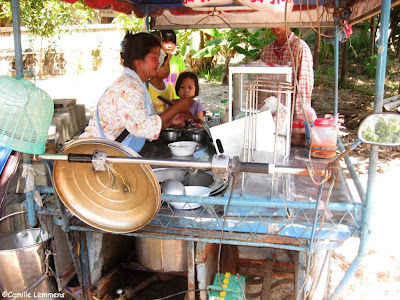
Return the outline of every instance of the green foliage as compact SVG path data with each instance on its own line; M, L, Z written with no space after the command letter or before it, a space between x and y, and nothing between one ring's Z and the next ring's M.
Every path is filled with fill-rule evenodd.
M208 29L204 30L200 30L214 38L204 46L205 47L196 52L193 56L194 59L198 59L204 57L212 57L220 52L224 56L228 55L229 51L232 49L229 38L229 34L230 30L224 29L220 30L214 29Z
M207 81L211 81L222 82L225 71L224 66L222 65L217 65L217 66L213 68L210 70L206 70L204 69L200 70L199 75L201 77L206 78Z
M83 65L82 62L82 57L80 56L78 60L77 73L77 75L81 75L86 72L85 71L85 70L82 65Z
M320 52L320 61L324 61L325 60L331 61L333 59L334 55L334 46L331 44L326 43L325 41L321 40Z
M211 76L210 71L205 69L201 69L200 71L199 69L199 77L203 77L204 78L208 81L212 80L211 79Z
M261 28L254 29L235 29L234 32L236 35L237 42L235 44L235 50L239 53L245 55L245 59L244 63L255 60L259 59L265 46L273 41L274 37L269 29Z
M377 65L377 61L378 57L377 54L373 54L375 55L370 56L365 59L365 74L370 78L374 78L376 74Z
M329 66L327 70L327 75L331 78L333 79L334 77L335 70L334 66Z
M8 1L0 0L0 27L9 25L12 19L11 12L11 6L10 1Z
M370 142L388 144L400 143L400 124L398 120L398 116L393 116L395 117L389 119L387 115L375 115L376 122L371 122L373 123L367 125L362 131L361 136L366 140Z
M140 32L144 24L144 19L138 18L136 18L132 13L131 17L125 14L121 13L117 13L117 16L113 21L119 29L122 29L129 32L136 33Z
M83 26L90 20L95 19L96 15L95 11L84 4L82 0L79 1L74 4L71 4L57 0L25 0L20 2L20 9L21 25L25 26L31 35L46 38L58 37L75 29L72 25ZM4 0L0 0L0 6L2 9L0 17L5 17L12 18L12 12L9 2Z
M177 39L177 43L176 47L175 54L182 58L184 60L186 56L190 53L194 53L196 52L193 48L193 36L197 34L198 34L199 30L190 29L188 30L180 30L176 31Z
M95 49L91 51L92 60L97 61L99 63L100 63L104 60L103 59L101 55L101 43L102 45L101 41L97 44L96 49Z
M251 60L255 60L259 58L265 45L269 43L273 40L273 36L268 29L210 29L201 31L211 36L211 40L203 48L199 50L193 55L193 59L199 59L209 57L223 57L225 73L223 79L223 83L227 83L227 77L229 64L231 60L237 53L242 54L245 56L244 62L246 63Z
M361 55L362 56L368 55L370 48L370 37L368 31L366 31L362 30L361 32L349 38L349 47L351 51L349 51L349 58L356 58Z

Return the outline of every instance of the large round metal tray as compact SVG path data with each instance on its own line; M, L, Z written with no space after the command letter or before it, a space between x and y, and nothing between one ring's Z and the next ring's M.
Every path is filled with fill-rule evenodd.
M124 233L137 230L149 223L158 212L161 204L161 194L158 180L151 168L146 165L123 163L114 164L112 168L116 171L114 182L108 171L95 171L92 163L75 163L64 161L55 161L53 172L55 190L63 203L73 214L86 223L96 228L111 232ZM120 143L104 139L94 138L96 139L79 139L67 144L60 150L61 154L75 153L80 154L92 154L96 150L104 152L109 156L130 157L140 157L137 153ZM128 190L123 181L130 186Z

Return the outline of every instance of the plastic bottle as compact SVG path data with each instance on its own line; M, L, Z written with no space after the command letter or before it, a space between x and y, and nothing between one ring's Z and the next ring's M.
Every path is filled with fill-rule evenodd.
M221 99L221 103L219 111L219 115L222 120L227 110L228 106L228 101L227 99L223 99L222 101Z
M227 108L225 113L223 117L221 122L224 124L224 123L228 123L229 121L229 108Z
M334 125L334 123L332 120L325 118L318 118L314 121L314 125L311 129L311 156L315 158L331 158L336 156L337 142L337 129Z

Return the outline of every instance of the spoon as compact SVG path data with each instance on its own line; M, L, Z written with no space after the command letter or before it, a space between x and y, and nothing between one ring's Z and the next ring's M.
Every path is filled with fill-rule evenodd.
M202 126L206 132L207 132L210 138L212 138L211 132L209 127L207 123L203 121L201 122Z

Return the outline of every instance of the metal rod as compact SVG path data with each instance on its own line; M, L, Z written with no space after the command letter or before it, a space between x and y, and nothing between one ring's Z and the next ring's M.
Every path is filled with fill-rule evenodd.
M170 159L134 157L107 157L105 162L116 163L129 163L149 165L171 167L191 168L212 169L212 162L208 161L178 160ZM270 164L264 163L247 163L239 162L239 172L245 172L258 173L271 174L271 169ZM273 166L273 172L277 173L299 175L309 175L309 170L305 167L277 166ZM50 154L43 154L38 156L39 159L45 160L68 161L68 155ZM313 168L314 176L325 176L327 170L320 168Z
M58 154L41 154L43 155L38 155L37 158L41 160L45 160L60 161L68 161L68 155Z
M106 160L107 162L116 163L130 163L143 164L159 166L172 167L180 167L208 169L211 169L212 163L208 161L203 161L183 160L163 159L153 158L131 157L107 157Z
M323 183L319 186L318 190L317 199L315 205L315 210L314 219L309 245L309 249L307 262L306 267L306 274L309 274L310 269L311 265L311 259L313 255L314 249L314 244L315 234L317 223L319 213L319 209L324 183ZM305 299L306 298L306 294L304 294Z
M7 215L0 218L0 222L9 217L19 214L27 213L27 211L18 211L20 212L15 212Z
M243 162L239 162L238 164L239 172L259 173L269 174L270 173L269 168L269 164L267 163L255 163Z
M280 197L270 199L266 197L262 198L255 196L246 195L245 197L233 194L232 199L232 205L243 207L249 207L250 204L255 207L296 209L311 210L315 210L315 202L299 201L285 201L284 203ZM207 197L201 196L190 196L176 195L162 194L162 200L181 202L200 203L207 205L207 204L214 205L226 205L229 196L220 197L208 196ZM328 205L328 209L332 211L346 211L353 212L358 211L362 204L360 203L348 203L330 202Z
M263 247L269 247L277 249L291 250L304 252L308 250L306 246L301 246L263 242L236 240L232 240L224 239L223 244L250 246ZM180 234L179 235L171 234L172 235L158 236L155 238L165 240L169 239L191 241L198 242L200 241L209 243L220 244L220 238L206 238L198 236L188 236ZM85 227L73 225L69 226L69 230L73 231L98 232L102 232L97 229L92 227ZM145 233L139 232L133 232L129 233L120 234L120 235L144 237L154 237L154 232Z
M31 227L35 226L37 222L36 211L38 210L38 206L35 201L33 196L35 191L31 190L25 193L26 202L25 205L27 209L27 212L28 222ZM23 154L23 159L24 165L30 165L31 163L30 155L26 153ZM27 174L25 181L26 186L28 186L28 181L30 176L31 175Z
M307 168L305 167L301 167L281 166L275 166L274 168L274 172L277 173L285 174L302 175L309 175L309 172ZM325 176L326 172L326 169L318 168L313 168L313 175L316 176Z
M344 158L346 164L351 177L353 181L358 193L361 200L362 201L364 201L365 197L365 191L362 185L358 175L348 155L347 154ZM345 151L345 148L343 143L339 136L338 139L338 144L341 151Z
M175 167L188 167L206 169L211 169L213 163L206 161L180 160L152 158L134 157L107 157L105 162L116 163L127 163L140 164L160 166ZM43 160L68 161L68 155L52 154L43 154L38 156L38 158Z

